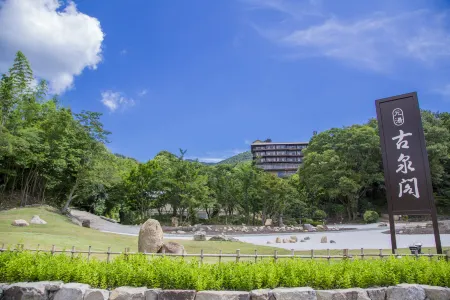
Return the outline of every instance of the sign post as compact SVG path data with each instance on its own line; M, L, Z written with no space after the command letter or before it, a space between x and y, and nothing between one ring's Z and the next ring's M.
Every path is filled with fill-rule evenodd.
M437 215L433 197L431 177L429 164L419 106L416 92L407 94L376 100L376 107L383 162L385 182L387 196L392 249L393 255L397 250L394 215L431 215L435 238L437 253L442 255L442 250L437 219Z

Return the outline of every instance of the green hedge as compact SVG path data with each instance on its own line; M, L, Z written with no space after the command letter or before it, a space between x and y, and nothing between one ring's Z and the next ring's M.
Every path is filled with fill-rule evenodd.
M195 260L187 260L164 257L150 258L143 255L121 256L108 263L104 261L95 260L88 261L81 257L72 258L63 254L53 256L47 253L13 252L0 253L0 282L61 280L65 282L73 282L86 283L99 288L112 288L120 286L146 286L150 288L212 290L248 290L264 288L309 286L316 289L331 289L357 287L364 288L378 286L388 286L400 283L416 283L437 286L450 286L450 264L443 259L415 258L404 257L399 259L391 258L384 259L346 260L328 262L321 260L281 259L276 262L267 259L257 263L250 262L211 264L200 264Z

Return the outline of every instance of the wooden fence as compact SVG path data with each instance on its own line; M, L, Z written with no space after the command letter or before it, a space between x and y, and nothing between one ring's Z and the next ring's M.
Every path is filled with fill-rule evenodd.
M435 258L445 259L449 262L450 254L450 250L445 251L445 254L432 254L430 248L427 254L390 254L383 253L383 249L379 249L379 253L365 253L362 247L358 253L350 254L350 249L343 249L343 255L332 255L329 248L326 255L317 255L314 250L310 250L308 255L304 254L296 254L294 249L291 250L291 254L278 254L278 250L274 250L274 254L258 254L256 249L253 254L241 254L238 248L234 254L225 254L219 249L219 253L205 254L202 248L199 254L188 254L183 250L183 254L161 253L149 253L131 252L129 248L125 248L123 252L113 252L109 246L107 251L93 251L89 245L88 250L76 250L74 245L71 250L63 249L58 249L53 245L51 250L40 249L38 244L37 249L25 249L24 244L19 244L13 247L11 246L7 247L3 244L0 249L0 253L7 251L24 251L50 253L53 255L57 253L62 253L70 255L73 257L77 254L86 254L88 262L92 255L106 255L106 261L111 262L111 256L118 255L126 255L124 256L143 254L149 256L166 256L187 258L194 257L200 258L202 264L205 258L218 258L218 262L221 263L223 258L233 258L237 263L243 259L250 259L256 262L260 259L267 258L272 258L275 262L279 259L293 258L302 259L326 259L329 261L332 259L354 259L377 258L381 259L389 257L394 257L396 258L408 256L419 257L427 257L431 260ZM306 252L302 250L301 252Z

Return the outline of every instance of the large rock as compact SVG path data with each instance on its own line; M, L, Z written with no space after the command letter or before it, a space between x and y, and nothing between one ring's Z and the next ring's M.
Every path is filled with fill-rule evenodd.
M321 239L321 243L327 243L327 236L323 236Z
M429 300L449 300L450 298L450 289L448 288L432 286L422 285L422 287L425 291L426 299Z
M194 239L194 241L206 241L206 232L204 231L199 231L195 232L193 237Z
M273 222L272 219L266 219L265 224L265 226L272 226Z
M352 288L354 289L331 290L320 290L316 291L317 299L318 300L371 300L368 296L367 292L365 290L357 288Z
M53 300L83 300L84 295L86 291L86 290L90 289L90 286L86 284L74 283L67 283L62 286L54 295Z
M318 231L324 231L325 229L326 228L322 225L317 225L316 228Z
M160 250L163 245L163 232L160 224L157 220L149 219L141 226L139 234L138 245L138 251L145 253L156 253Z
M313 226L310 224L305 224L304 223L303 228L309 232L315 232L317 229Z
M90 289L86 290L83 300L107 300L109 299L110 291L106 290L98 289Z
M290 239L291 240L295 242L299 241L298 240L298 237L296 236L291 236Z
M386 291L387 296L386 299L389 300L399 300L397 299L406 300L425 300L425 292L424 288L418 285L414 284L399 284L399 285L387 288L387 293Z
M171 221L172 225L172 227L178 227L179 223L178 225L178 217L172 217Z
M366 289L367 293L367 294L371 300L385 300L386 298L386 288L369 288L371 289Z
M158 252L158 253L177 254L182 255L184 250L184 254L186 254L186 252L183 245L180 244L175 242L170 242L163 244L163 245Z
M281 243L282 241L280 237L277 237L275 242L277 243Z
M269 300L273 299L272 295L272 291L269 289L261 289L257 290L254 290L250 292L250 299L253 300Z
M199 291L201 292L197 292L195 300L250 300L250 296L249 292L231 291Z
M14 220L11 225L14 226L22 227L29 226L29 224L26 220L20 219L16 220Z
M196 291L194 290L162 290L158 296L158 300L194 300L196 296Z
M39 283L29 283L21 282L19 283L15 283L8 286L4 286L4 288L2 300L42 300L47 300L47 294L45 289L45 285Z
M90 220L86 219L85 219L83 220L82 221L82 227L89 228L90 228Z
M302 287L300 288L277 288L272 290L272 294L275 299L278 300L317 300L316 293L312 288L306 287Z
M147 288L139 287L141 288L129 287L121 287L114 289L111 293L109 299L112 300L145 300L146 296Z
M38 215L34 215L31 220L30 223L31 224L47 224L47 222L41 219Z

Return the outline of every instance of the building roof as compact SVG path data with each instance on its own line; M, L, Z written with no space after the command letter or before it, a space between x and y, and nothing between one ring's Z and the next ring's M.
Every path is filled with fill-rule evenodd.
M292 145L303 144L307 144L310 142L262 142L256 141L251 144L252 145Z

